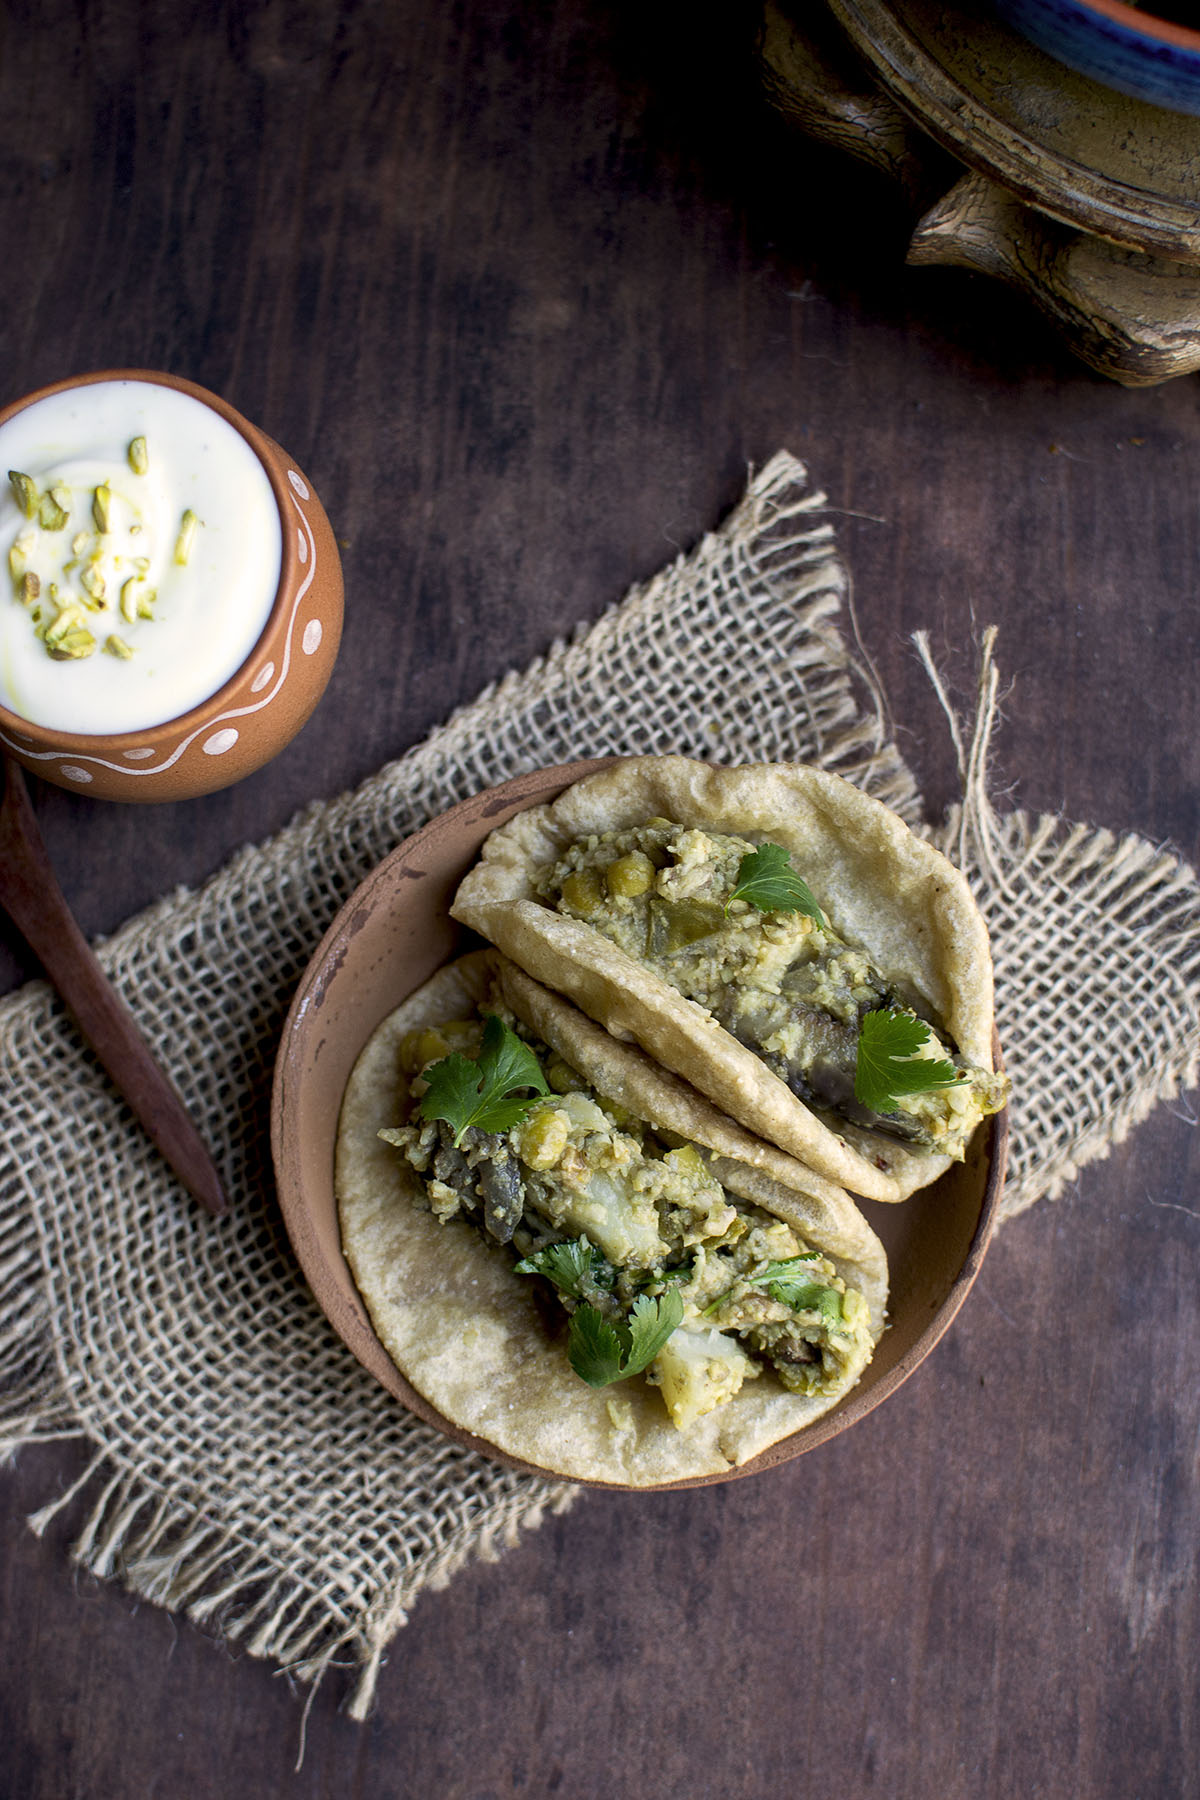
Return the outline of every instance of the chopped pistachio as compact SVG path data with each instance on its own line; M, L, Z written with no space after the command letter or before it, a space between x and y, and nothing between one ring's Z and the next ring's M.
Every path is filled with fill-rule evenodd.
M107 636L103 646L104 651L122 660L130 660L134 653L132 649L121 637L114 633Z
M55 660L78 660L92 654L97 647L96 638L83 622L77 607L65 606L54 623L45 629L44 640L48 651Z
M84 566L80 575L80 581L88 596L99 604L103 604L106 596L106 582L98 567L93 563L89 563Z
M123 618L131 623L140 617L145 618L153 618L153 608L156 598L156 590L147 586L143 577L139 575L128 578L122 585L120 599L120 610Z
M50 633L47 631L47 649L54 660L81 660L94 653L97 647L97 642L91 631L85 625L71 627L51 645L49 641Z
M30 476L19 471L9 470L9 478L17 503L26 517L32 518L37 511L39 498L36 485Z
M69 512L62 507L52 489L41 497L37 515L40 526L47 531L57 531L63 529L68 522Z
M71 544L72 553L77 557L84 554L89 548L91 541L91 534L81 530L74 537Z
M69 513L73 504L73 497L71 489L68 484L60 482L52 485L50 492L57 505L63 510Z
M19 583L25 571L26 563L26 551L18 540L10 547L8 559L10 574L14 582Z
M182 515L181 524L174 551L174 562L178 565L186 565L189 559L199 521L195 512L188 508Z
M107 533L110 528L111 489L107 483L102 483L94 489L92 512L97 530L101 533Z
M39 576L34 571L26 571L21 579L20 588L20 597L24 603L31 604L38 599L40 595L41 585Z
M131 441L127 450L127 457L131 470L138 475L144 475L148 468L148 453L146 440L144 436L138 436Z

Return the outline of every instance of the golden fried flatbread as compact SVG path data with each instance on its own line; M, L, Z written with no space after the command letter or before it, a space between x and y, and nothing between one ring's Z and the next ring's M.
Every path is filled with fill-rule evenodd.
M487 938L539 981L563 994L620 1040L633 1041L753 1132L854 1193L880 1200L897 1201L935 1180L950 1164L947 1155L841 1121L829 1124L793 1093L788 1084L701 1008L584 921L553 910L536 894L537 875L578 841L639 826L655 818L785 848L840 937L864 950L880 973L938 1020L966 1062L983 1071L993 1069L993 978L986 928L962 874L891 811L841 778L791 763L728 768L668 757L628 759L581 781L552 803L524 811L491 835L455 898L452 915Z
M656 1127L715 1151L711 1169L727 1190L786 1220L868 1303L875 1342L883 1329L888 1277L884 1249L846 1194L771 1147L758 1143L682 1083L491 953L478 953L445 968L379 1026L363 1051L348 1083L339 1123L335 1176L344 1251L381 1342L403 1375L443 1416L510 1455L564 1477L645 1488L729 1471L828 1411L843 1396L791 1394L768 1371L682 1432L671 1423L659 1392L636 1377L606 1389L591 1389L575 1375L566 1357L566 1329L552 1330L534 1280L513 1274L513 1256L460 1217L441 1224L423 1205L422 1179L378 1132L401 1120L407 1079L400 1067L399 1048L408 1031L468 1015L498 977L503 1002L599 1092Z

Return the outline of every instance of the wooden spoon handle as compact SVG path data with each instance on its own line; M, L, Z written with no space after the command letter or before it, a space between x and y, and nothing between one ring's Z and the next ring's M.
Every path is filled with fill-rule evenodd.
M58 884L36 822L21 768L6 758L6 790L0 809L0 900L38 958L99 1059L161 1153L192 1195L215 1217L228 1212L228 1202L213 1162L172 1083L153 1057L127 1007L115 991L79 929Z

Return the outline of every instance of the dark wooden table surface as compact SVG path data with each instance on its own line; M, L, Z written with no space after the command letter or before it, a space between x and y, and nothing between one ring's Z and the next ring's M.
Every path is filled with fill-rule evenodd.
M120 809L34 783L35 805L63 884L87 933L99 934L416 742L457 703L598 611L721 519L755 466L784 446L805 458L836 509L864 640L892 697L905 747L936 809L954 790L950 747L909 636L925 627L960 693L970 690L973 633L994 621L1009 692L996 772L1018 801L1196 849L1200 779L1197 606L1200 391L1194 379L1126 392L1086 372L1017 298L966 274L903 268L908 219L890 193L833 156L778 132L755 91L754 8L369 0L13 3L0 18L0 386L6 398L75 371L124 364L172 369L221 392L287 447L316 483L343 543L348 605L343 654L318 715L274 765L230 791L179 806ZM78 1443L28 1449L0 1478L0 1792L5 1800L207 1800L211 1796L763 1796L784 1790L908 1799L1059 1794L1150 1799L1197 1794L1198 1163L1194 1095L1159 1114L1067 1194L1002 1230L964 1314L933 1356L891 1403L825 1450L755 1482L654 1497L591 1496L508 1555L421 1599L390 1653L372 1720L350 1723L336 1674L317 1694L296 1774L302 1700L275 1671L69 1567L69 1520L35 1539L24 1520L85 1466ZM0 941L0 983L12 988L36 969L11 931Z

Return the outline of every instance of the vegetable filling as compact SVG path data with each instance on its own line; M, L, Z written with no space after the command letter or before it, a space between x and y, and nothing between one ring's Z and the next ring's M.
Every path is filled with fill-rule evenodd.
M587 923L710 1015L787 1083L794 1095L819 1113L959 1158L979 1119L1005 1104L1008 1079L967 1064L937 1025L875 967L864 951L838 936L806 883L791 867L787 850L655 819L642 827L580 839L539 875L537 892L549 906Z
M592 1090L578 1074L498 1005L485 1017L415 1031L402 1043L401 1062L409 1078L410 1116L405 1124L381 1132L422 1178L425 1202L440 1222L463 1218L515 1254L515 1273L544 1279L570 1316L567 1351L572 1367L590 1386L601 1387L642 1372L659 1389L673 1424L681 1430L728 1401L766 1370L794 1394L830 1395L850 1386L872 1355L868 1304L789 1224L729 1193L713 1175L708 1151L653 1130Z

